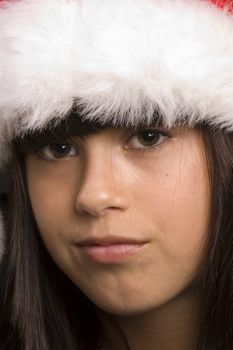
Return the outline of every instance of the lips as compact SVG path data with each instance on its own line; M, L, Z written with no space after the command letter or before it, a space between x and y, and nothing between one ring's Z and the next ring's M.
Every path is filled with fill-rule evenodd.
M97 237L92 236L79 241L76 243L80 246L91 246L95 245L102 246L106 246L116 244L140 244L145 243L145 241L133 239L131 238L116 236L107 236L100 238L99 236Z
M80 240L77 244L78 249L84 257L94 262L101 263L116 263L126 259L135 254L140 252L146 245L147 241L142 241L129 238L125 237L108 236L100 238L90 237L83 240Z

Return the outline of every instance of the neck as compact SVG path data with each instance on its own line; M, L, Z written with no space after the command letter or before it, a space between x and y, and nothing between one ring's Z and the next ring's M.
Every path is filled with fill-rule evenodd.
M144 348L148 350L156 349L165 350L193 350L196 344L198 335L200 320L200 298L197 293L190 292L180 296L166 304L148 312L139 315L123 316L112 315L99 310L98 315L102 331L102 341L106 350L110 349L115 350L119 349L126 350L138 350Z

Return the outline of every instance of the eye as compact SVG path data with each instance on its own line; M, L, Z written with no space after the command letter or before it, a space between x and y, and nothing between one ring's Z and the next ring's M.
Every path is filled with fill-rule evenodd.
M145 130L140 130L131 135L127 143L127 147L125 148L132 149L139 149L154 148L158 146L169 137L165 132L163 132L153 129L149 129Z
M54 160L63 158L72 157L77 155L77 151L75 148L75 147L68 143L60 144L53 143L45 146L39 151L39 156L44 159L47 160Z

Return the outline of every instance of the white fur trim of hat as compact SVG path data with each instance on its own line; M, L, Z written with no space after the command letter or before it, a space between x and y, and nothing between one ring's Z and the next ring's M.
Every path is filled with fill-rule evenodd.
M184 121L190 125L205 121L214 126L218 126L233 130L233 17L228 7L221 9L213 4L216 0L36 0L2 0L0 6L0 167L9 154L7 145L15 136L43 128L51 119L57 121L67 116L74 107L82 107L82 117L92 121L119 123L134 125L141 122L150 122L156 110L168 127Z

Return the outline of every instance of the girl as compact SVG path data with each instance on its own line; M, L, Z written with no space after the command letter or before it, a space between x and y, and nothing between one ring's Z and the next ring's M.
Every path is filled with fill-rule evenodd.
M191 0L120 0L116 2L107 0L48 0L1 1L0 16L0 55L1 167L8 163L10 183L0 286L1 313L0 332L1 349L52 350L97 349L126 350L152 349L169 350L231 350L233 342L233 279L233 196L232 156L233 152L233 95L233 22L231 2Z

